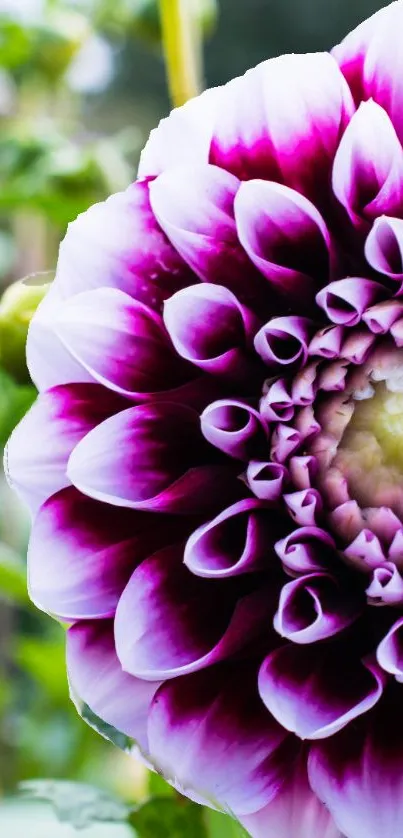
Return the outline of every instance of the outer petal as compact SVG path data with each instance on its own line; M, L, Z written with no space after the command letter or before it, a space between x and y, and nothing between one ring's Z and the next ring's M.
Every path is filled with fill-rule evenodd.
M149 718L148 732L151 750L159 770L192 797L193 788L211 805L217 805L237 815L249 813L268 803L275 795L284 778L288 760L292 758L294 743L266 711L258 696L256 688L256 668L253 664L238 662L234 665L220 666L166 683L155 696Z
M230 171L242 179L259 178L281 182L296 189L314 200L326 201L326 186L333 158L345 125L353 111L352 96L334 61L327 53L308 55L287 55L264 62L241 77L232 81L224 88L216 121L210 155L210 161Z
M144 559L164 544L181 540L192 527L191 520L186 527L188 519L165 516L155 525L149 514L115 507L95 501L83 495L72 486L52 496L40 509L34 521L30 539L28 558L30 595L38 606L65 620L88 619L113 616L120 596L135 567Z
M100 422L127 406L127 402L121 397L95 384L73 384L56 387L40 395L34 405L14 431L8 443L5 455L5 467L10 483L28 505L33 512L50 496L70 483L67 473L67 463L74 446L93 428Z
M304 752L289 773L286 781L272 802L262 809L253 814L241 817L240 820L253 838L343 838L326 807L321 803L310 787L308 780L306 768L306 756Z
M314 205L306 198L288 187L262 180L253 180L241 185L235 200L235 215L239 239L252 261L269 282L271 288L281 295L290 296L304 306L310 302L309 298L314 292L315 288L327 283L330 278L330 237L323 219Z
M199 670L228 657L246 646L252 647L259 634L269 637L270 621L273 611L276 586L251 579L249 586L240 578L221 580L203 579L193 574L183 563L183 548L173 547L160 551L142 563L134 572L119 601L115 623L115 633L118 656L125 670L147 679L169 678Z
M118 288L155 309L160 309L164 299L179 289L197 280L172 246L158 225L150 207L147 181L137 181L124 192L112 196L105 202L96 204L70 224L65 238L60 248L56 277L50 291L32 321L27 342L27 359L31 377L40 390L65 382L88 380L89 376L81 370L77 378L79 367L64 349L54 332L53 323L63 299L79 292L104 287Z
M121 732L135 739L141 749L147 752L148 748L147 731L147 717L151 702L160 683L142 681L123 672L115 652L113 633L113 623L109 621L96 621L94 622L78 622L67 632L67 663L70 683L73 693L73 698L77 698L86 703L95 714Z
M346 209L353 223L360 223L363 219L370 221L382 214L398 215L403 207L403 151L395 130L385 111L372 100L361 104L346 130L336 153L333 170L333 188L337 197Z
M221 463L221 455L205 442L200 432L198 413L189 408L167 402L156 402L125 410L95 428L75 448L68 462L68 474L71 481L79 490L93 498L115 505L160 512L200 513L241 494L241 483L236 479L237 467Z
M89 382L93 381L91 374L76 360L61 342L54 330L53 326L63 302L63 296L57 289L54 281L37 310L29 326L26 350L28 371L32 380L40 392L55 386L72 382Z
M348 838L382 838L401 835L403 828L403 730L401 707L401 686L392 686L374 711L359 720L331 739L315 744L311 753L308 767L310 782L315 792L329 809L342 833Z
M161 317L156 312L117 289L101 288L96 290L77 294L61 306L54 323L55 332L69 351L94 379L124 395L140 397L144 395L176 388L194 376L194 370L180 359L173 350L166 334Z
M195 280L186 265L171 245L157 223L151 208L149 198L149 180L140 180L132 184L126 191L113 195L104 202L96 204L70 224L65 238L61 246L55 282L60 293L65 297L87 290L103 287L118 288L151 307L159 309L163 300L180 288Z
M174 109L168 117L162 120L157 128L153 130L141 155L138 173L138 177L155 176L170 168L184 163L193 164L207 163L215 116L219 107L222 88L218 87L206 90L199 96L190 100L180 108Z
M382 694L383 678L380 670L374 662L361 662L359 654L355 654L348 642L318 647L287 645L271 653L262 666L259 677L259 692L269 710L283 726L303 739L320 739L332 736L352 720L374 706Z
M348 82L357 102L372 98L385 109L389 115L402 142L403 136L403 61L400 36L403 25L403 5L401 0L397 0L378 12L348 35L342 43L334 48L333 54Z
M240 300L247 302L261 311L261 306L268 307L268 295L266 283L250 261L238 240L234 216L234 199L239 186L239 179L214 165L192 165L168 169L150 185L150 197L153 210L160 225L176 249L188 264L203 281L223 285L233 291Z

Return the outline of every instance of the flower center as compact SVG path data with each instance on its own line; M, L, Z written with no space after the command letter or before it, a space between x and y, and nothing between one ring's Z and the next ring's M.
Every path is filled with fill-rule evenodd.
M357 402L354 413L342 439L342 446L349 448L357 455L365 457L370 463L372 455L375 465L381 461L386 465L403 472L403 392L390 392L384 382L374 386L374 395L370 398ZM366 452L365 442L370 437L372 437L372 442Z
M387 388L391 386L391 381L382 381L372 386L373 393L367 398L355 402L355 407L352 417L345 430L332 465L340 471L347 482L349 493L362 507L388 506L403 520L403 392L394 392Z

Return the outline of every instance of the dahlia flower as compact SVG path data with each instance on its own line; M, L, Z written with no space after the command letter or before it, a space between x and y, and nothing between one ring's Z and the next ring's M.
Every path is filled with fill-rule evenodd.
M28 365L40 397L10 439L6 458L10 481L34 512L29 554L29 590L36 605L69 624L66 662L75 701L131 740L148 763L191 798L232 813L255 838L382 838L403 835L403 50L403 0L398 0L355 29L331 54L291 55L269 60L221 88L210 90L173 113L152 134L142 155L138 180L125 191L92 208L71 224L61 248L55 282L32 322L28 340Z

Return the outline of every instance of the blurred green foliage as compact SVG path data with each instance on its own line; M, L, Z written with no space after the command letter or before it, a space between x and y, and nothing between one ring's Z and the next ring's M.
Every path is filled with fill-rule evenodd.
M102 0L95 8L95 21L101 29L109 33L119 35L124 28L129 34L144 39L146 43L155 47L161 44L161 29L159 5L158 0L112 0ZM204 37L209 36L213 30L217 19L217 0L188 0L189 3L193 4L196 18L199 23Z

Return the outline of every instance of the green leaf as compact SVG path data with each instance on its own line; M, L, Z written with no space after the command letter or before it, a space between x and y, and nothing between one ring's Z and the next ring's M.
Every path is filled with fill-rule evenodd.
M204 812L202 807L176 794L175 798L157 797L150 800L131 813L129 823L134 827L139 838L209 838L204 821Z
M30 636L18 636L16 644L15 659L19 666L34 679L53 701L59 703L64 703L68 695L66 676L64 632L60 629L60 637L51 638Z
M37 394L34 387L30 385L18 385L7 372L0 367L0 446L4 446L11 432L30 407L35 399Z
M84 703L82 703L75 695L70 695L84 721L98 733L113 744L127 752L131 751L135 743L127 736L102 720Z
M209 838L248 838L248 834L241 825L230 816L214 810L205 809L204 816Z
M17 259L17 251L15 243L11 233L1 230L0 231L0 279L3 280L12 269Z
M26 568L24 563L16 552L3 543L0 543L0 597L17 604L25 605L29 600L27 591L26 572Z
M167 783L161 775L156 772L152 771L149 774L149 779L148 783L149 793L151 797L157 796L168 797L173 797L176 793L173 787Z
M29 58L31 51L31 37L29 31L21 24L5 15L0 15L0 66L10 68L17 68Z
M20 790L32 797L50 802L53 806L60 822L69 823L77 829L84 829L98 823L123 823L127 821L129 814L129 809L124 803L105 791L88 785L75 782L48 780L32 780L20 784Z

